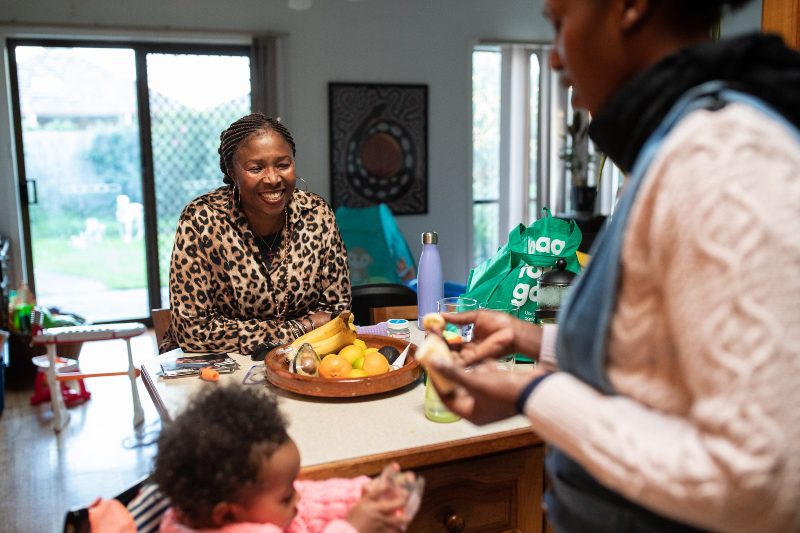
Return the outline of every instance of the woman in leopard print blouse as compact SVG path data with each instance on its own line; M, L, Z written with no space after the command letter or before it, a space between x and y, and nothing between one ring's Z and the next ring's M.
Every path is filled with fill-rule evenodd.
M222 351L250 354L261 344L283 344L329 321L331 316L350 307L351 293L346 252L331 207L318 195L296 189L295 146L292 136L282 123L260 114L252 114L235 121L220 136L220 165L226 185L197 198L184 208L179 221L171 260L170 283L171 322L160 348L162 352L178 347L186 351Z

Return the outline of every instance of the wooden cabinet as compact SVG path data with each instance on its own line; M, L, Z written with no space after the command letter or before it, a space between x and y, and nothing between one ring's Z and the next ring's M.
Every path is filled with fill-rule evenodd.
M796 49L800 49L800 0L762 0L762 30L766 32L771 32L780 34L788 45Z
M508 452L500 453L421 469L417 472L426 478L426 488L421 509L409 529L410 532L516 532L525 533L542 531L543 515L541 508L542 488L543 446L539 445Z
M544 487L544 443L529 429L521 429L503 433L451 442L445 446L430 446L401 450L390 453L304 468L299 477L306 479L325 479L331 477L348 477L358 475L376 476L387 462L397 461L403 469L412 469L426 479L426 485L421 508L408 530L412 533L458 532L493 533L540 533L547 529L541 504Z

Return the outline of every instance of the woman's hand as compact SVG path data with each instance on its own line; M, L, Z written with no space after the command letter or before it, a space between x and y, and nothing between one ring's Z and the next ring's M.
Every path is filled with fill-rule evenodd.
M331 320L331 313L319 311L312 314L308 316L312 324L312 329L315 329L327 323Z
M473 323L472 340L463 345L457 357L464 365L468 366L487 359L492 359L512 353L520 353L538 359L541 336L541 328L533 324L516 318L504 312L488 310L482 310L453 314L445 313L441 314L449 324L464 325Z
M520 372L499 370L493 362L485 362L468 370L457 364L447 365L433 361L431 363L440 374L459 385L452 393L443 396L439 390L441 399L450 410L477 425L481 425L508 418L517 414L517 399L527 384L547 371L536 368L531 372Z

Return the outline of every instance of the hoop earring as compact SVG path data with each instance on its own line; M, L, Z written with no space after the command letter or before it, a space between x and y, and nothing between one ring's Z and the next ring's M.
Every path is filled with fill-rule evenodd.
M304 192L308 192L308 186L307 181L303 178L299 176L297 176L296 179L302 181L303 186L302 186L301 190Z
M240 206L241 204L241 198L240 191L238 185L238 183L234 180L232 180L233 192L233 201L235 206Z

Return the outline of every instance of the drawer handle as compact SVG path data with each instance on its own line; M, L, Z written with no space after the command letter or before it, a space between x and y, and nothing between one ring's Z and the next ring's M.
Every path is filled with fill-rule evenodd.
M465 520L459 515L455 513L450 513L445 519L444 525L449 533L459 533L465 529Z

